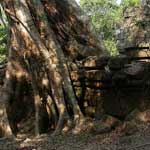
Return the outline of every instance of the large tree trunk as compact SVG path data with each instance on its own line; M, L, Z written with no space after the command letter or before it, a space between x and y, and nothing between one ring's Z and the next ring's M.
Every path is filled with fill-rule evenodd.
M82 129L82 125L86 122L84 116L78 104L74 91L70 77L70 73L69 64L86 58L89 56L95 56L99 57L106 54L105 49L101 42L98 39L88 19L84 15L74 0L11 0L7 0L2 3L5 11L8 17L11 32L10 36L11 42L9 45L9 56L8 61L9 66L7 68L6 83L9 81L9 84L6 84L5 89L10 89L8 95L13 95L15 91L10 85L15 81L19 85L23 79L31 83L35 106L35 117L36 119L35 124L36 134L41 134L43 127L43 113L47 110L49 118L53 118L55 129L55 134L70 128L67 127L74 127L74 133L78 132ZM7 121L7 125L9 129L9 134L12 134L6 114L3 116ZM3 102L9 103L10 97L8 96L2 99ZM1 125L2 130L7 132L4 127L4 125Z

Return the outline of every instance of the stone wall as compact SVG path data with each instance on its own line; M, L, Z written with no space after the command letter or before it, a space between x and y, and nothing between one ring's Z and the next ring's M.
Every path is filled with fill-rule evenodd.
M150 5L150 1L148 0L141 0L141 5L144 6L146 5Z
M124 54L130 56L137 56L141 57L150 56L150 9L149 0L145 0L142 2L142 6L138 7L128 8L123 12L123 20L121 26L122 27L118 30L117 37L117 41L118 49L121 54Z
M99 118L104 113L121 118L123 118L127 115L133 110L137 108L141 110L150 108L150 63L145 61L141 61L141 59L137 57L107 57L101 58L97 60L97 59L91 57L91 58L80 64L79 70L72 70L71 75L72 80L80 106L85 114Z

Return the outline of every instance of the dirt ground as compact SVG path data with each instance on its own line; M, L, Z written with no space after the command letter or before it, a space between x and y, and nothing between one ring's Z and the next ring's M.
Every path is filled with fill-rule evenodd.
M134 128L122 131L117 128L108 133L99 134L93 133L89 133L77 135L68 134L66 135L61 135L53 137L47 134L34 138L30 136L24 135L18 135L17 139L14 140L3 138L0 139L0 150L150 150L150 123L145 123L147 124L140 124L136 125L136 129Z

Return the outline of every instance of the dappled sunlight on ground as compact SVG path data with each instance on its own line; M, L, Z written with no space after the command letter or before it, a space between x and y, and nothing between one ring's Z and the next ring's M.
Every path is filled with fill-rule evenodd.
M144 148L144 150L149 150L150 145L149 141L150 135L150 124L143 124L139 123L141 124L137 124L137 130L132 133L133 134L129 133L129 127L122 131L122 126L121 126L110 132L105 134L89 133L77 135L68 134L64 135L60 135L52 137L52 136L45 134L42 135L38 137L34 137L29 135L18 135L16 140L12 140L4 138L0 139L0 149L3 150L55 150L81 150L79 149L86 150L122 150L137 149L142 150L140 149Z

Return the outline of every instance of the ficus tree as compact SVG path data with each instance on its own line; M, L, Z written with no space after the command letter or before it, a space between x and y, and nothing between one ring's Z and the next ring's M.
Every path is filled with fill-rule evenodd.
M78 103L72 84L70 76L70 64L73 64L77 66L76 61L85 59L90 56L100 57L107 54L103 43L99 40L89 19L84 14L74 0L1 0L0 2L8 20L8 52L8 61L6 70L6 74L3 87L1 91L0 120L0 128L3 135L13 135L13 126L10 120L12 116L7 113L12 108L12 96L14 102L19 98L19 103L22 103L24 95L23 91L26 89L22 86L28 86L30 90L26 90L26 92L30 92L31 97L34 99L35 113L35 128L36 134L42 133L43 125L43 114L47 113L50 121L55 129L54 134L56 134L71 128L76 133L81 131L83 126L86 125L86 120ZM18 109L18 102L14 107Z

